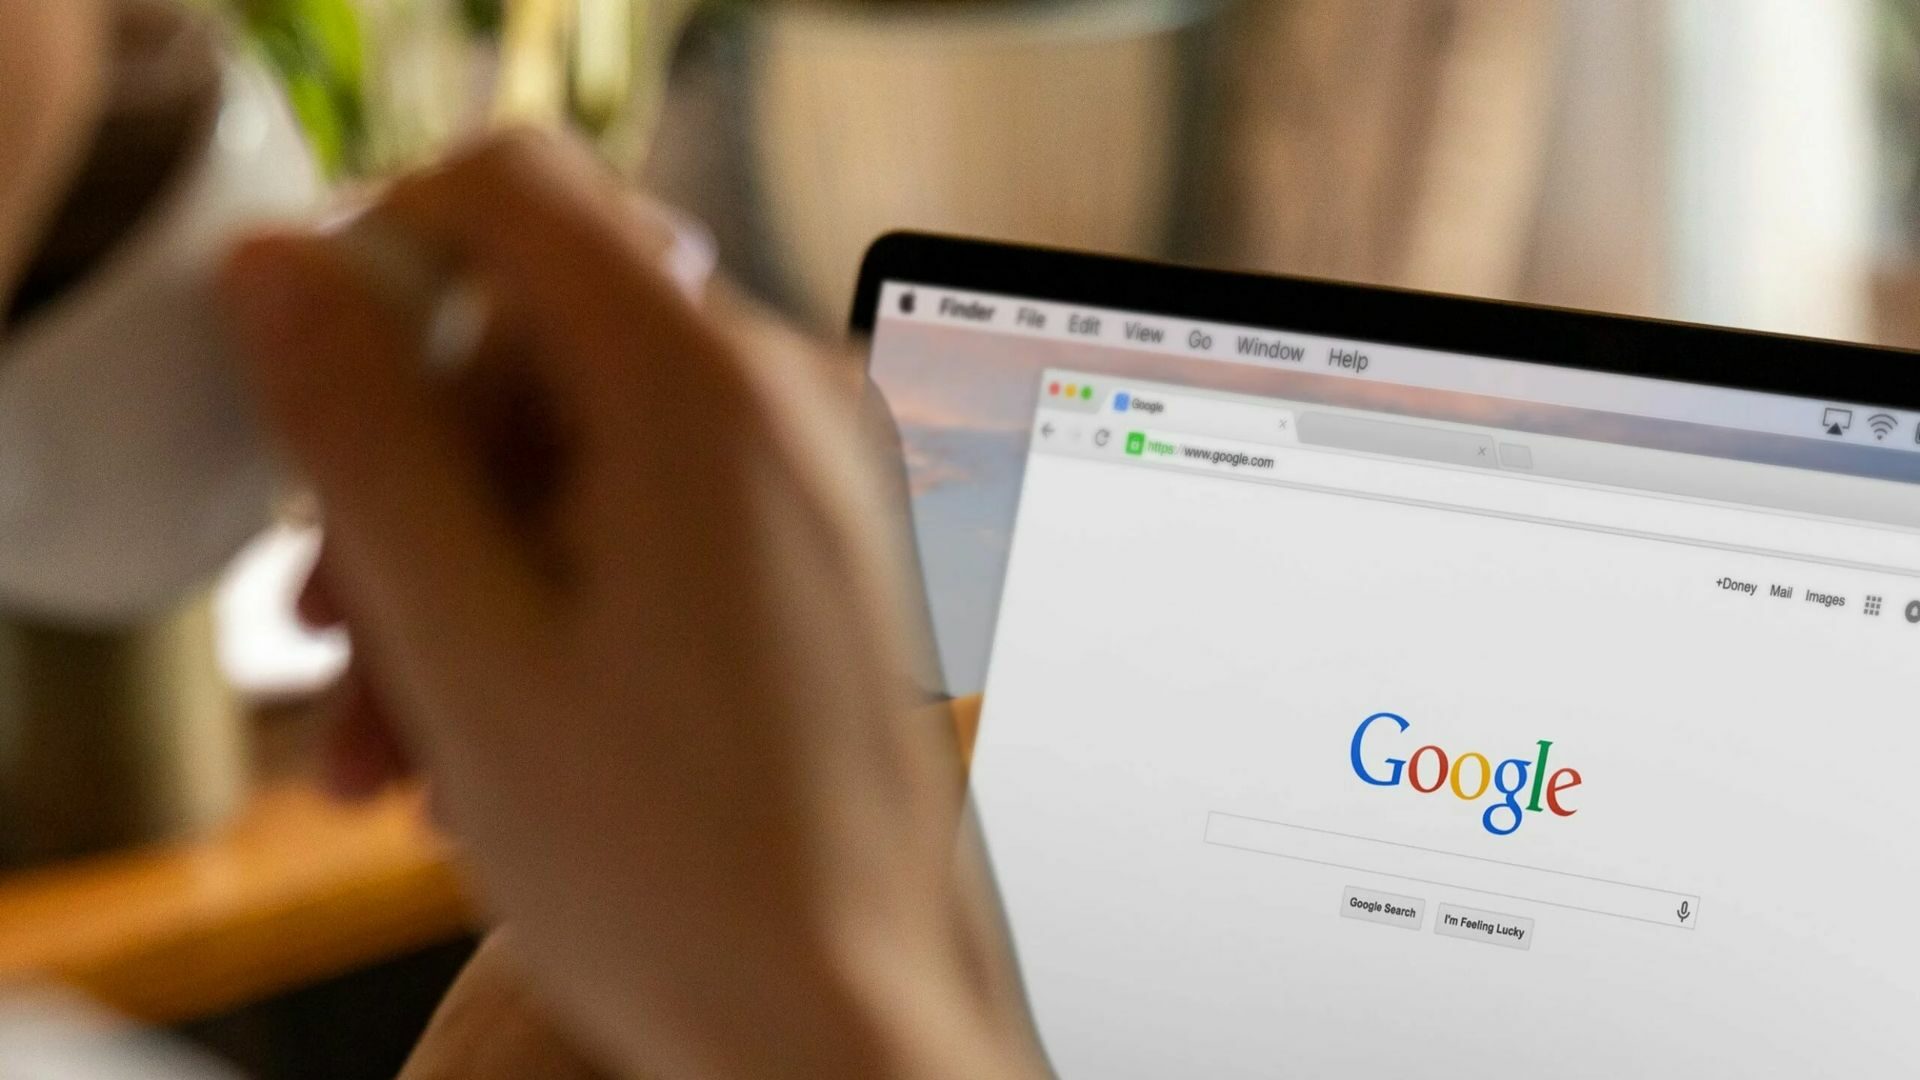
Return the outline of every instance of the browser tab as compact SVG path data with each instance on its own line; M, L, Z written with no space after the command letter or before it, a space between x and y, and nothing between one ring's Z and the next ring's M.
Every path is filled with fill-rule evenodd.
M1157 395L1145 395L1122 391L1115 394L1113 400L1113 411L1117 414L1135 413L1147 416L1158 416L1166 411L1165 399Z

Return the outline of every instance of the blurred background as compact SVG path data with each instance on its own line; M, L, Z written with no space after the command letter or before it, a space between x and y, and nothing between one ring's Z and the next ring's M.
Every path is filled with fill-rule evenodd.
M918 228L1916 347L1920 333L1920 0L310 0L190 0L281 81L325 170L347 192L427 160L465 133L509 120L571 126L591 137L612 167L711 226L726 270L799 323L830 336L844 326L861 251L884 230ZM315 539L292 523L259 541L206 608L112 639L73 635L6 646L9 662L46 665L108 655L125 677L78 707L141 712L138 738L97 727L84 753L122 771L38 778L57 815L127 786L171 793L142 809L108 808L113 826L34 839L21 826L0 850L0 983L65 985L135 1019L175 1029L257 1078L390 1077L472 945L474 926L446 848L423 821L416 792L344 809L321 798L313 781L322 744L307 704L343 662L344 643L297 632L285 612ZM12 692L0 695L0 746L44 719Z
M286 80L316 144L337 176L374 177L425 159L465 130L505 117L570 123L592 135L615 166L714 225L730 269L780 306L826 331L841 325L859 252L877 232L898 226L943 229L1262 270L1319 275L1824 335L1899 341L1897 302L1876 303L1879 286L1897 296L1920 198L1920 6L1908 0L1086 0L197 0L230 9Z

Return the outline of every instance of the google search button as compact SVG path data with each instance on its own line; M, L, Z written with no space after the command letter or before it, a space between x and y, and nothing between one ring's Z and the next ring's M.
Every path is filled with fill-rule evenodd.
M1422 926L1425 904L1424 900L1358 887L1348 887L1343 894L1340 912L1346 917L1417 930Z

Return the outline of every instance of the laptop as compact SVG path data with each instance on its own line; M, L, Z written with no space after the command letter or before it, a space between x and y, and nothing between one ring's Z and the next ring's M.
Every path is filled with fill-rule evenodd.
M919 235L881 240L864 266L853 320L907 447L916 530L945 677L956 697L983 696L970 787L1044 1045L1063 1077L1916 1075L1920 1068L1920 799L1920 358L1905 352L1323 282L1240 275Z

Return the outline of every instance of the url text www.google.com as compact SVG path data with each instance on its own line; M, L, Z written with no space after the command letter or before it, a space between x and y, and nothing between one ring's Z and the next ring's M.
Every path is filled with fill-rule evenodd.
M1127 437L1126 450L1128 455L1167 458L1180 458L1199 463L1236 469L1241 468L1272 470L1276 465L1274 457L1212 448L1185 443L1178 443L1151 436L1144 432L1133 432Z

